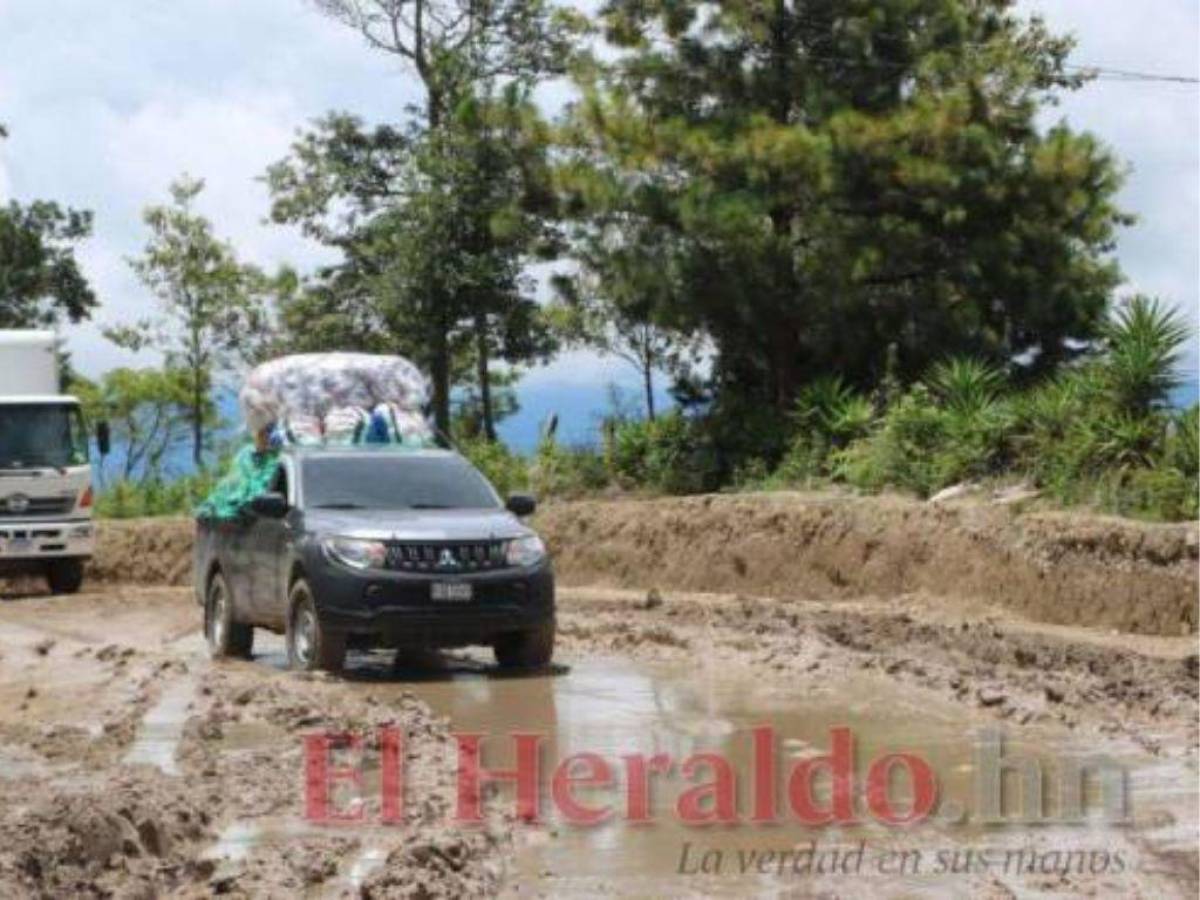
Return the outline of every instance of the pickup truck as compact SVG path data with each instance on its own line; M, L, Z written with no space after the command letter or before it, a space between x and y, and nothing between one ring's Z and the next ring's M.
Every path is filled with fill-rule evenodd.
M520 520L535 511L534 498L515 494L504 503L484 476L457 452L441 449L404 450L388 447L285 447L272 483L233 519L198 518L195 548L195 597L203 609L206 638L215 657L250 657L256 627L284 634L291 668L334 671L343 667L348 649L491 646L501 667L544 667L552 658L555 636L555 584L551 562L542 540Z

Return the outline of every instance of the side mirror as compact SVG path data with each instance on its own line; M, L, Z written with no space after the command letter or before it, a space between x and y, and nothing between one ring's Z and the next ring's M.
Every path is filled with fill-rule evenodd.
M533 496L525 494L513 494L508 497L506 507L510 512L519 517L524 517L532 515L536 511L537 503Z
M250 510L259 516L266 518L282 518L288 512L288 502L282 493L271 492L256 496L249 503Z
M101 456L106 456L110 453L111 447L111 436L109 423L105 420L100 420L96 426L96 438L98 451Z

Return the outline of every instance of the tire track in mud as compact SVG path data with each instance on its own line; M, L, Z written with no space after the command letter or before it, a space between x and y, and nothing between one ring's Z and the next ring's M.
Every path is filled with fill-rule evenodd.
M138 647L102 643L104 628L62 636L71 610L58 607L44 625L0 623L0 634L25 638L0 656L0 685L19 672L26 656L44 660L42 708L30 710L30 723L17 725L0 715L0 760L7 759L6 746L23 749L23 768L0 777L0 896L96 895L200 897L212 895L409 896L415 888L429 896L483 896L494 893L502 875L509 830L501 820L466 836L444 826L452 788L447 726L414 698L391 706L346 694L337 679L295 676L257 663L209 663L194 627L183 637L172 613L156 634L139 633ZM302 736L316 730L355 731L370 736L382 724L394 724L410 737L408 774L425 803L407 812L405 827L348 834L344 830L304 824ZM90 699L99 725L87 727L48 723L60 715L71 716ZM72 704L67 696L79 681L92 685L92 695ZM240 828L241 854L226 855ZM36 620L43 603L23 611ZM175 592L169 603L183 602L185 592Z
M464 832L445 824L453 798L451 727L460 725L432 712L418 683L410 691L392 679L308 677L276 670L271 652L250 663L209 663L197 631L182 624L196 615L189 591L115 591L74 608L47 600L4 607L17 621L0 621L0 693L17 701L0 714L0 757L22 762L21 778L0 779L0 895L144 893L175 897L280 895L331 896L487 896L504 889L541 890L539 878L508 881L516 851L540 831L515 826L504 802L485 828ZM700 676L742 668L763 685L798 686L829 699L851 678L877 678L919 701L926 696L1023 733L1047 727L1063 729L1102 748L1134 741L1147 755L1195 769L1196 656L1175 640L1162 653L1140 652L1132 639L1037 629L990 614L967 616L924 607L915 597L799 605L748 596L563 590L560 657L569 664L603 657L683 664ZM367 756L378 753L370 735L392 722L410 736L406 757L413 797L402 829L303 827L303 735L318 730L351 730L367 736ZM1147 895L1194 896L1196 854L1161 841L1160 833L1195 831L1195 821L1185 818L1130 833L1141 857L1167 874L1148 873L1133 884ZM153 726L158 703L178 776L122 761ZM1031 885L1003 880L972 882L973 888L999 896ZM1052 892L1089 888L1052 879L1038 888ZM551 893L589 893L562 880L549 882ZM36 694L22 713L23 692L41 678ZM679 885L680 890L707 891L702 884ZM124 628L125 645L110 642Z

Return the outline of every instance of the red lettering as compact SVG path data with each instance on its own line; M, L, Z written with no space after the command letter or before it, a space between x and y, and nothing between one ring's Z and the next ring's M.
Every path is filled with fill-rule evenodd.
M584 752L569 757L561 762L556 769L552 779L552 796L557 808L569 823L581 825L594 825L611 817L611 807L594 808L586 806L574 798L575 787L609 787L612 783L612 772L607 762L599 754ZM586 773L571 773L578 764L586 765Z
M459 822L482 822L482 784L513 780L516 784L516 814L519 819L530 822L538 822L540 802L539 793L539 752L542 735L516 732L513 736L516 749L517 769L495 771L482 768L480 762L480 746L483 734L463 734L455 735L458 746L458 793L456 817Z
M677 800L677 817L686 824L699 825L718 823L732 823L738 821L736 810L736 778L729 760L716 753L698 753L690 756L682 763L681 772L685 778L692 778L701 766L707 766L715 776L715 781L695 786L683 792Z
M837 727L830 730L831 749L828 754L800 761L793 768L788 785L789 800L793 813L805 825L851 824L855 822L853 804L853 737L849 728ZM831 803L825 810L818 805L813 790L815 776L821 771L827 771L831 779Z
M921 822L929 816L936 802L938 790L935 775L930 767L923 759L916 755L900 753L885 756L875 761L868 770L867 785L867 801L869 809L879 821L892 825L911 825ZM897 813L891 804L890 793L891 771L897 767L906 767L912 786L913 797L910 809L903 815Z
M403 760L404 738L400 729L393 725L385 725L379 729L379 740L381 760L381 818L384 824L403 824L403 781L404 765Z
M752 821L759 823L769 823L777 821L776 796L776 772L777 768L775 732L772 726L762 726L752 729L754 777L754 810Z
M337 734L322 733L305 736L305 761L306 819L323 823L345 823L362 821L365 811L361 801L362 773L359 764L362 739L358 735L349 733ZM355 787L355 797L348 810L331 809L331 795L333 784L346 781ZM349 765L334 767L329 760L331 749L343 749L353 752L355 762Z
M649 774L668 774L674 764L669 754L653 754L648 760L643 754L633 754L622 757L625 763L627 792L626 801L626 820L635 823L646 823L651 820Z

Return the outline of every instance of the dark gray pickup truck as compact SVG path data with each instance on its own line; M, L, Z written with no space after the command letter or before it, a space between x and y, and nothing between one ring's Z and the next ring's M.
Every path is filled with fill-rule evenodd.
M348 648L491 646L501 666L540 667L552 660L555 635L555 586L551 563L541 539L520 521L535 510L532 498L517 494L504 503L479 471L453 451L352 448L285 448L273 484L235 520L198 519L195 549L195 593L204 611L206 636L214 656L250 656L255 627L286 634L289 663L297 669L340 670Z

